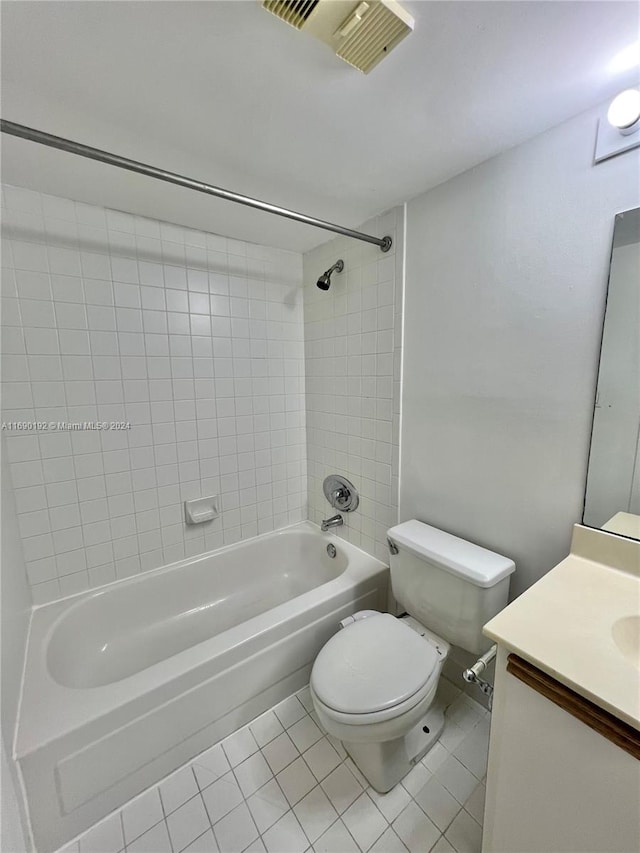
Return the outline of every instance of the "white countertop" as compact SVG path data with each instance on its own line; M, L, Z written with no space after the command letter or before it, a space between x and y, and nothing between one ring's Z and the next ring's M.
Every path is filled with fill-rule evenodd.
M617 620L640 615L640 542L576 525L570 555L489 622L485 627L484 633L597 705L640 730L640 655L636 661L621 652L613 637L612 629Z
M634 514L623 512L618 512L607 522L602 525L602 529L608 531L620 534L624 536L640 539L640 516Z

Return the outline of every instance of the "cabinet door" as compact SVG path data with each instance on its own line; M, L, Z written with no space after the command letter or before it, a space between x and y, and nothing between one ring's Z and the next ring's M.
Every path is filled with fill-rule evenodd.
M483 844L483 853L637 853L640 849L640 763L636 758L506 671L507 652L500 648L497 662L488 769Z

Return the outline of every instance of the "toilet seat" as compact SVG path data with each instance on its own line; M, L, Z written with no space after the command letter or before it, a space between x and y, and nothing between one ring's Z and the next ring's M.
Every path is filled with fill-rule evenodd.
M393 616L382 613L359 621L340 631L327 642L317 657L312 670L310 686L314 695L328 715L336 720L353 725L383 721L404 714L424 699L435 687L439 674L441 656L431 643Z

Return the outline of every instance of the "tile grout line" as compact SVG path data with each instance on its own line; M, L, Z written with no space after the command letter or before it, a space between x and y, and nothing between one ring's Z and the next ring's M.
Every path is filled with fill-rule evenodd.
M217 836L215 832L215 825L224 819L242 804L248 808L253 822L253 815L247 801L265 786L274 781L288 806L287 810L269 827L261 833L254 821L255 828L258 834L255 841L249 843L249 847L259 840L264 845L263 836L287 816L291 815L302 832L309 846L309 850L313 849L313 845L306 831L300 822L295 811L296 807L308 796L319 788L322 793L329 801L337 816L324 828L316 840L315 844L328 832L339 823L343 826L358 848L362 850L343 818L347 811L361 798L366 794L368 801L374 805L384 824L384 828L368 846L367 850L371 849L390 828L397 835L394 825L395 822L413 802L421 813L439 831L435 844L450 831L452 825L463 812L481 832L481 825L476 819L466 808L466 804L471 796L483 782L484 777L480 779L455 756L453 752L443 746L446 756L434 773L420 761L425 771L429 773L429 779L437 779L437 771L448 759L454 759L473 779L476 784L464 803L460 803L454 795L443 786L458 806L452 818L448 821L444 830L435 824L425 809L415 798L411 791L402 786L409 798L403 809L390 820L385 815L371 795L371 786L364 787L350 805L341 814L327 796L326 792L322 786L324 781L336 770L342 767L351 772L346 762L350 760L348 754L343 758L337 753L340 762L320 779L318 779L305 758L305 754L324 739L333 748L333 744L329 741L326 732L320 727L321 737L309 745L302 753L288 734L289 730L308 717L315 723L305 704L300 698L300 694L304 692L304 688L289 698L296 698L304 710L304 714L288 726L284 725L275 711L275 707L270 709L259 717L242 727L214 746L219 746L226 761L229 765L229 769L208 785L202 788L195 773L194 765L197 761L197 756L146 791L141 793L140 798L149 791L155 790L159 799L163 817L144 832L149 832L161 823L164 823L171 850L175 853L180 853L204 835L211 830L218 846ZM298 759L302 758L304 766L310 774L315 783L305 795L293 805L289 802L277 778L278 774L274 774L263 753L263 749L283 734L287 734L298 755L278 772L281 773ZM205 829L202 833L178 851L175 847L169 831L168 818L194 799L199 795L210 828ZM213 824L204 799L203 792L229 772L233 772L233 779L242 799L237 805ZM176 775L188 767L191 771L192 777L197 789L196 793L189 797L176 808L168 813L160 787L167 780ZM261 755L269 768L271 774L270 778L247 796L243 792L236 771L242 764L257 755ZM242 761L232 766L224 746L224 742L239 732L247 732L251 737L257 749ZM283 730L271 737L261 746L250 728L262 717L271 713L274 714ZM125 850L144 834L139 835L127 843L124 833L124 825L123 812L128 803L118 810L122 838L125 840ZM481 721L486 718L486 714L477 718L469 729L464 730L464 736L461 741L453 746L454 751L464 740L471 735ZM449 702L449 707L455 700L457 696ZM465 704L463 699L460 704Z

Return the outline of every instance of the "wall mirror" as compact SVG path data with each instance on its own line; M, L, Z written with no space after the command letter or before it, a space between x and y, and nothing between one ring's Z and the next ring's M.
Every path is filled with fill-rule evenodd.
M640 208L618 214L615 220L608 289L589 460L583 519L584 524L640 540Z

